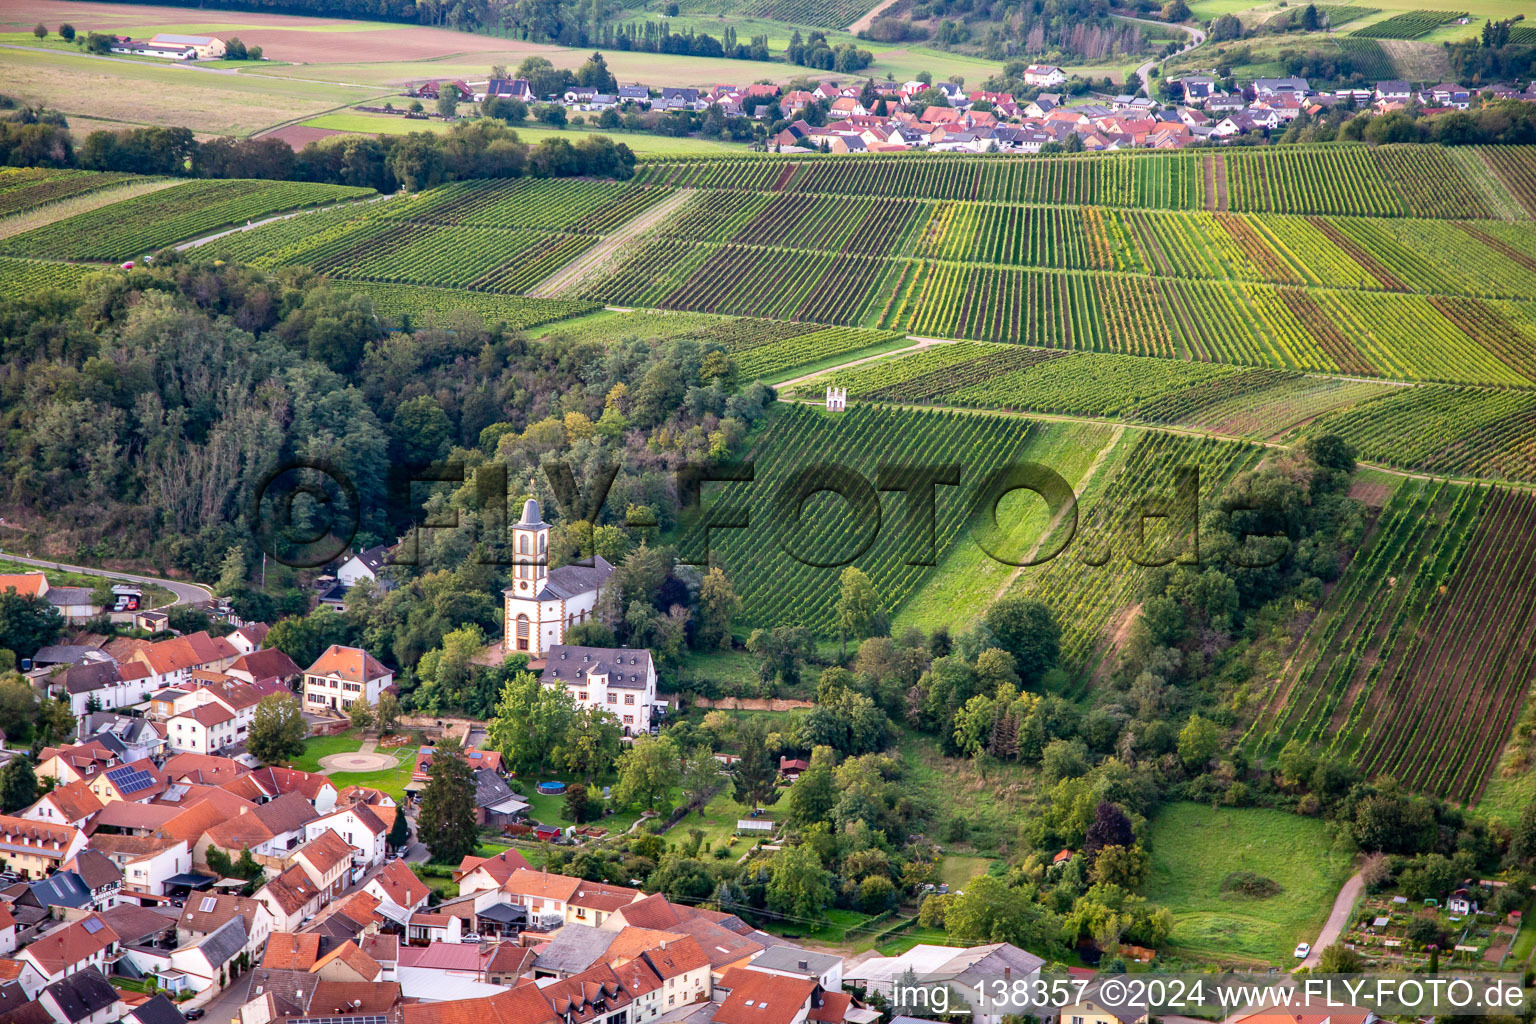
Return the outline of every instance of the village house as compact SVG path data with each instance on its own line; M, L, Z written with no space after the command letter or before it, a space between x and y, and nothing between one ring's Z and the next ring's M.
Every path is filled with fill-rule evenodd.
M182 945L190 944L217 931L237 916L242 920L247 942L242 950L254 958L258 958L272 932L273 918L266 905L255 899L233 894L194 894L187 901L176 927L177 942Z
M304 673L304 705L307 710L322 709L334 712L345 712L355 700L362 698L375 705L380 695L393 681L393 674L367 652L359 648L331 645Z
M88 783L83 780L58 786L38 799L34 804L19 813L19 817L44 823L64 825L87 832L88 825L97 813L101 811L103 804L92 792Z
M100 917L93 913L48 931L17 952L14 958L32 965L47 981L51 982L91 967L101 968L117 947L120 938Z
M254 898L260 900L272 915L274 932L292 932L305 920L315 914L321 906L321 889L311 879L309 874L301 864L295 863L255 892ZM266 955L271 956L271 944Z
M557 644L549 649L541 682L548 688L563 688L578 706L606 711L619 721L626 736L641 735L650 732L660 713L661 704L657 696L657 678L651 653L645 649L580 647Z
M86 845L86 834L79 829L62 823L55 824L32 820L22 817L0 814L0 859L4 860L9 869L24 878L42 878L76 856Z
M1024 80L1027 85L1042 88L1049 88L1063 84L1067 81L1067 75L1060 67L1042 64L1029 64L1025 71Z

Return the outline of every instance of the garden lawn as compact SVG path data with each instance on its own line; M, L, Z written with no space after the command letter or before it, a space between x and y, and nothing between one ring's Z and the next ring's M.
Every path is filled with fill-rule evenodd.
M414 767L414 757L405 756L401 758L396 768L373 772L349 773L332 773L329 777L338 790L351 785L377 789L391 796L398 802L403 803L405 799L405 787L410 783ZM401 748L408 752L413 748Z
M410 782L414 767L414 747L406 746L382 753L394 753L397 758L397 767L373 772L335 772L327 776L338 791L347 786L354 785L377 789L403 803L405 799L405 787ZM319 760L328 755L355 751L361 748L362 738L355 729L338 735L312 737L307 741L305 751L289 763L294 767L309 772L320 772Z
M513 780L511 784L530 804L528 815L533 820L541 824L569 827L575 824L564 812L565 794L549 795L538 793L537 782L557 779L569 785L576 782L586 785L590 794L600 796L604 785L615 786L617 779L598 780L588 784L583 780L565 773L542 773L525 779ZM627 830L640 818L641 809L627 809L586 824L606 829L610 835ZM673 800L681 799L678 793L673 793Z
M1511 777L1504 776L1497 764L1489 775L1481 796L1475 807L1475 813L1480 817L1513 827L1518 823L1521 813L1526 806L1536 800L1536 770L1529 770Z
M962 889L974 878L986 873L991 860L984 857L949 854L943 857L938 866L940 880L948 885L952 890Z
M1150 821L1145 839L1150 853L1150 875L1143 893L1151 902L1167 906L1174 913L1175 925L1168 944L1180 955L1225 963L1260 962L1288 966L1296 943L1315 941L1341 886L1353 869L1351 853L1333 846L1324 822L1270 809L1216 809L1192 803L1175 803L1166 808ZM1233 871L1250 871L1279 883L1281 891L1272 897L1253 899L1222 891L1223 879Z
M680 155L718 153L747 153L745 145L691 137L676 138L644 133L629 133L578 127L555 129L526 123L512 126L521 141L535 143L549 137L558 136L575 142L585 135L604 134L629 146L636 154L659 155ZM338 111L303 121L304 126L339 131L372 134L400 135L423 131L444 132L450 127L446 121L411 119L401 116Z
M321 770L319 760L323 757L339 753L355 752L361 747L362 739L356 730L349 730L341 734L330 736L315 736L308 739L303 753L290 761L292 767L308 772L317 772Z
M892 617L893 636L910 626L929 631L942 626L962 632L984 613L1018 568L992 559L967 533L942 554L935 572ZM1113 426L1032 421L1019 418L1020 431L1030 426L1037 432L1018 457L1049 467L1071 484L1081 502L1084 492L1082 479L1097 454L1115 438ZM1050 523L1045 502L1022 490L1006 497L998 506L999 525L1019 540L1018 548L1025 551ZM1118 451L1125 453L1132 451L1133 432L1127 431ZM1110 476L1110 456L1098 470L1095 476Z
M903 726L896 751L906 768L903 790L931 803L938 822L934 832L944 848L967 847L976 854L997 854L1003 846L1016 840L1016 826L1031 800L1032 774L1018 764L992 765L984 776L970 760L945 757L934 738ZM957 832L954 818L964 820L963 832Z
M873 917L854 910L842 909L831 909L825 913L825 922L813 928L807 928L806 923L780 920L769 918L763 921L762 927L765 931L788 938L804 940L808 942L841 945L858 938L857 933L870 923Z
M943 929L926 928L916 925L912 925L893 934L874 947L875 951L882 956L899 956L919 944L948 945L952 943Z

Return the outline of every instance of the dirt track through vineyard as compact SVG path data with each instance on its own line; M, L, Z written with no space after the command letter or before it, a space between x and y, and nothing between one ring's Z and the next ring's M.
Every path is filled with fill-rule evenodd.
M609 265L620 248L683 206L695 193L689 189L679 189L675 194L650 207L606 236L594 246L528 290L529 296L552 298L581 283L596 272Z

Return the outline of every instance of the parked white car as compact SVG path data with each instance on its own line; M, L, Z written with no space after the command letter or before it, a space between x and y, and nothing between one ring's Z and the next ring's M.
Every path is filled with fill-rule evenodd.
M1294 957L1298 959L1305 959L1310 953L1310 945L1304 942L1297 945L1294 952Z

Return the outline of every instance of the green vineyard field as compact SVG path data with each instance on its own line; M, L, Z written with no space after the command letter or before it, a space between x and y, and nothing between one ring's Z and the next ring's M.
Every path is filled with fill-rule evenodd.
M452 327L468 314L490 328L500 323L512 329L529 329L584 315L602 308L595 304L568 300L546 299L409 285L364 283L358 287L369 296L377 313L399 325Z
M144 180L137 176L113 172L93 172L62 169L0 168L0 216L6 216L62 200L79 196L135 180Z
M1536 559L1536 500L1529 494L1410 479L1398 487L1323 610L1312 623L1286 675L1272 686L1268 708L1248 731L1253 751L1273 753L1294 737L1350 758L1371 774L1391 775L1407 787L1466 803L1475 800L1522 704L1536 652L1528 640L1536 626L1536 595L1527 584Z
M0 241L0 251L13 255L74 260L117 261L141 257L163 247L229 226L283 211L372 195L373 189L306 183L238 179L188 182L71 217Z
M741 530L714 528L709 532L710 558L725 568L746 605L742 617L753 626L803 624L830 636L841 567L808 563L836 563L868 540L868 547L851 562L870 575L884 607L895 610L930 578L932 566L907 564L918 535L905 520L904 499L894 491L877 498L880 516L856 518L842 499L823 493L806 500L800 524L786 520L779 498L794 475L815 464L836 464L858 472L873 485L880 464L960 463L963 467L962 486L937 488L936 556L940 558L955 544L962 543L977 483L1020 451L1036 427L1023 418L891 409L865 405L834 415L796 405L781 408L746 457L756 462L754 482L713 484L705 504L713 514L725 508L745 509L750 524ZM702 555L702 529L687 529L682 548Z

